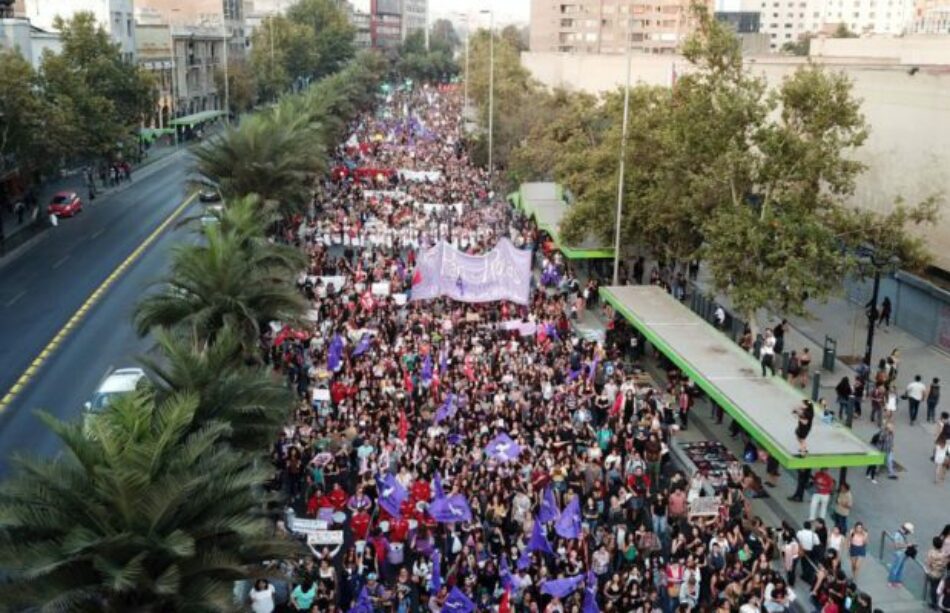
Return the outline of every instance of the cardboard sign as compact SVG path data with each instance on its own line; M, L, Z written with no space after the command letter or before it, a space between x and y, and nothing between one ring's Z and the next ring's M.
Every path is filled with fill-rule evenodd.
M307 534L307 540L308 544L316 546L333 545L341 545L344 541L344 534L342 530L320 530Z
M693 500L689 505L689 516L714 516L718 515L719 508L722 504L717 496L702 496Z
M330 389L318 388L313 390L313 401L320 401L329 402L331 398Z
M390 283L387 281L381 282L373 283L371 287L371 293L376 296L390 296Z

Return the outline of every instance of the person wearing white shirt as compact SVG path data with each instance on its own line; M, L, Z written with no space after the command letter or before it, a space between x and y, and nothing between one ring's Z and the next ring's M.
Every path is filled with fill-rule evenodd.
M763 342L760 350L761 358L762 377L766 377L766 368L770 371L772 376L775 376L774 358L776 339L771 329L766 329L764 335Z
M258 579L249 594L248 598L252 613L272 613L275 609L275 588L265 579Z
M927 389L926 385L922 381L920 375L916 375L913 381L906 387L905 394L908 400L910 424L913 426L916 420L920 405L926 395Z

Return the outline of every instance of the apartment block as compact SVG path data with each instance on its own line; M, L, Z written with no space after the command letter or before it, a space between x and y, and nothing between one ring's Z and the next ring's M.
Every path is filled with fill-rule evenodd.
M403 0L402 5L402 37L403 39L410 34L418 30L425 30L427 27L427 22L428 0Z
M656 54L670 54L675 52L694 26L690 11L690 0L654 0L649 2L622 0L531 0L530 47L532 51L551 51L571 53L625 53L628 47L636 52Z
M25 0L18 5L23 12L23 16L30 20L32 25L46 31L55 31L54 24L57 17L69 19L78 12L89 12L93 14L97 23L103 27L114 43L118 44L123 56L129 61L133 61L135 50L135 28L133 12L133 0Z

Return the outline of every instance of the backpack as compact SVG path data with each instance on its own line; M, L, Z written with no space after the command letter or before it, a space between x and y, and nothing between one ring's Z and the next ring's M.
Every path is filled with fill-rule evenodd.
M878 447L880 443L882 438L882 433L880 429L871 437L870 444L875 447Z

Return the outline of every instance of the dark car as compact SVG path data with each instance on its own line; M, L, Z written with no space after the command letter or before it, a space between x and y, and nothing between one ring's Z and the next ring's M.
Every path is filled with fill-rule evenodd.
M75 192L63 191L54 195L48 207L48 214L60 217L71 217L82 211L82 202L79 196Z

